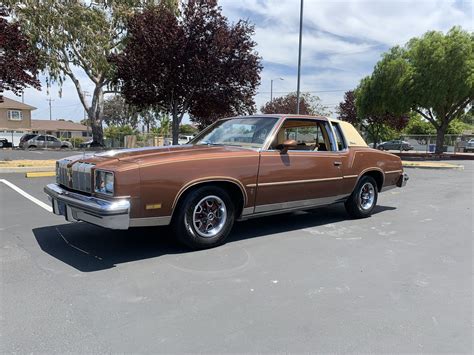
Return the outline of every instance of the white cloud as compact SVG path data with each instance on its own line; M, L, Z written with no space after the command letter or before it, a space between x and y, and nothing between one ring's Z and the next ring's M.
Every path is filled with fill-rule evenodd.
M361 78L369 74L382 53L393 45L403 45L410 38L421 35L430 30L440 30L445 32L455 25L459 25L468 30L473 30L473 0L304 0L304 26L301 87L303 91L347 90L356 87ZM264 61L261 86L256 100L258 107L270 98L270 79L277 77L284 77L284 81L276 81L274 85L275 95L279 91L287 92L296 91L299 17L299 0L220 0L223 12L232 21L248 19L255 24L257 48ZM50 91L53 99L53 117L80 120L83 113L76 91L71 82L67 81L64 86L62 99L57 94L58 88L54 85ZM46 89L45 84L42 92L32 89L26 89L25 102L39 108L33 114L33 118L47 118L49 114ZM335 104L342 99L343 91L314 93L322 98L325 104ZM90 84L86 84L84 90L92 91ZM9 97L14 96L6 92Z
M439 30L445 32L456 24L468 30L473 30L473 6L470 0L455 1L427 0L354 0L350 1L332 0L304 0L304 22L301 87L305 91L317 91L335 89L351 89L356 87L361 78L369 74L382 53L392 46L405 44L412 37L419 36L430 30ZM275 91L296 91L296 72L298 48L299 10L300 0L283 1L273 0L222 0L223 13L233 21L246 17L255 24L257 49L264 60L265 67L262 73L262 82L257 101L259 106L269 99L270 78L281 76L285 77L285 82L277 82ZM326 104L331 105L340 101L343 96L342 92L316 93Z

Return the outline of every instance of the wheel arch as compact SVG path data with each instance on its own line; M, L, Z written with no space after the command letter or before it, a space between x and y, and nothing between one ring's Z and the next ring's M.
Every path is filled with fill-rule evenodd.
M385 178L385 174L384 173L381 169L375 168L370 168L365 170L360 174L356 184L356 187L362 177L367 176L371 176L375 180L377 184L377 188L378 192L381 192Z
M217 186L226 190L229 194L233 201L238 201L236 208L236 216L239 217L242 213L244 207L247 203L248 197L245 189L241 182L235 179L227 177L213 177L211 178L205 178L194 180L188 183L181 188L174 200L172 207L171 216L173 216L177 206L182 202L187 195L191 192L198 188L205 186Z

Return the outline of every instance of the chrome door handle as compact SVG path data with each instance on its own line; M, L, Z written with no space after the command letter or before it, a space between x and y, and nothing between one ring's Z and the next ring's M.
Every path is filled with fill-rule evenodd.
M334 164L334 166L338 166L342 165L342 162L338 161L335 161Z

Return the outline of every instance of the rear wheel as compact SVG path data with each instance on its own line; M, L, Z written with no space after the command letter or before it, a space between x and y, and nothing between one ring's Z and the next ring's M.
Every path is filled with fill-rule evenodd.
M370 176L363 176L359 181L356 187L351 195L345 203L345 207L349 215L354 218L362 218L369 217L376 205L378 196L377 185L375 180Z
M36 145L32 145L28 146L28 149L33 150L31 149L36 149L37 148Z
M173 218L173 229L179 241L189 247L195 249L202 249L214 247L223 244L232 228L235 217L235 208L227 192L223 188L209 186L205 186L191 191L177 207L176 214Z

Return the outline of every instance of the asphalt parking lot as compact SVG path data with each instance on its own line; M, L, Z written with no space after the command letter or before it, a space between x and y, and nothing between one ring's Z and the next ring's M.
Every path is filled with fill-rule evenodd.
M433 170L407 169L411 179L406 187L381 193L375 215L365 220L349 220L341 206L246 221L237 223L227 244L211 250L189 252L175 243L168 228L135 229L127 231L109 231L82 223L71 224L47 211L0 182L1 337L0 353L57 352L136 352L337 352L472 353L473 317L472 260L474 163L465 160L463 170ZM47 204L42 188L54 178L25 179L21 174L2 174L0 179L5 179Z

